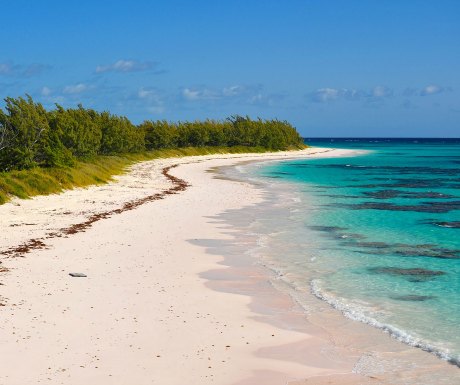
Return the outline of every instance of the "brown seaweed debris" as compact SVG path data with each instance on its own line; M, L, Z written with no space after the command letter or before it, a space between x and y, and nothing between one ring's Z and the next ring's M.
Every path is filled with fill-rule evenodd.
M21 256L24 254L28 253L32 250L44 249L48 246L42 241L42 238L39 239L32 239L18 246L10 248L4 251L0 252L0 255L9 256L9 257L14 256L14 257Z
M128 202L127 202L120 208L95 214L89 217L86 221L72 225L57 232L48 233L46 237L40 238L32 239L23 244L0 252L0 255L11 257L21 256L28 253L33 250L46 248L47 246L43 241L48 239L71 235L84 231L92 226L92 224L102 219L106 219L116 214L120 214L126 211L132 210L146 203L165 198L167 195L176 194L184 190L190 186L187 182L168 173L171 169L179 165L175 164L162 169L162 173L166 178L172 182L173 186L159 193L156 193L146 197Z

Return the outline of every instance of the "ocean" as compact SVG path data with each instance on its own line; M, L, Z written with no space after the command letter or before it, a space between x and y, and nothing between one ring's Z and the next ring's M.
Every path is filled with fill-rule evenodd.
M244 215L252 218L251 232L258 235L257 247L250 250L253 256L276 274L278 281L291 288L296 300L303 305L306 312L314 311L310 293L339 310L347 317L382 329L404 343L421 348L460 367L460 139L306 139L311 146L367 150L362 154L354 157L307 159L239 165L232 173L234 177L251 180L265 190L265 202L261 207L246 208Z

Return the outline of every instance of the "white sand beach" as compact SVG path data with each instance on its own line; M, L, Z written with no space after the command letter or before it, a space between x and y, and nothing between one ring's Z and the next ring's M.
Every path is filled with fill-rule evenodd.
M25 200L16 199L0 207L0 262L0 303L0 385L58 384L74 385L215 384L221 385L330 384L388 384L384 371L374 376L361 376L355 368L376 350L383 354L416 357L412 373L401 374L402 382L428 371L438 370L452 374L458 369L422 351L403 345L381 332L345 319L339 313L330 323L336 325L335 333L307 320L299 306L287 295L276 290L269 282L268 273L256 265L228 267L224 256L205 252L207 248L193 241L233 239L233 230L219 224L214 218L223 211L261 203L264 192L250 184L218 178L207 170L240 162L328 156L343 156L352 150L309 149L292 153L219 155L155 160L134 165L129 172L108 184ZM167 173L189 184L186 189L163 193L178 183L163 173L164 169L174 165ZM140 200L155 194L160 195L133 209L114 211L133 201ZM74 227L103 212L108 214L80 228ZM71 277L68 273L83 273L87 277Z

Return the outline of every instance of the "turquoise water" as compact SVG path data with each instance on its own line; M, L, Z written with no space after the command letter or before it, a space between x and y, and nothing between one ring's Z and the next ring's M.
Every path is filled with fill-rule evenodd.
M297 290L309 290L350 317L383 329L404 342L431 352L460 366L460 140L433 141L427 140L358 140L352 141L336 140L332 143L324 141L310 141L315 146L371 150L367 154L345 158L329 158L268 163L249 169L251 173L272 192L268 194L273 209L259 212L253 230L266 235L261 242L265 248L264 255L268 264Z

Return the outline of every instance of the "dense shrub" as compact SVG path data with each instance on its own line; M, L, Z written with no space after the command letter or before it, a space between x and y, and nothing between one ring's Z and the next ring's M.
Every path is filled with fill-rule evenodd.
M31 97L27 95L27 98L6 98L6 113L0 110L0 170L23 169L39 166L56 166L68 164L72 163L72 156L70 152L63 144L60 137L60 133L49 125L49 114L40 103L34 103Z
M6 98L5 112L0 109L0 171L20 170L35 167L46 167L72 165L76 160L99 155L110 155L142 152L148 150L214 146L237 146L260 147L270 150L279 150L303 146L303 141L295 128L286 121L257 119L253 120L248 117L233 116L223 121L209 120L188 122L146 121L136 127L125 117L113 115L108 112L100 113L91 109L86 109L79 105L77 109L65 109L57 104L53 111L46 111L40 103L35 103L29 95L25 98Z
M98 114L93 111L84 109L80 104L77 109L69 109L65 110L61 106L57 105L57 109L48 114L49 123L53 130L57 132L63 145L70 151L74 157L81 158L90 157L99 153L101 146L102 132L97 120Z

